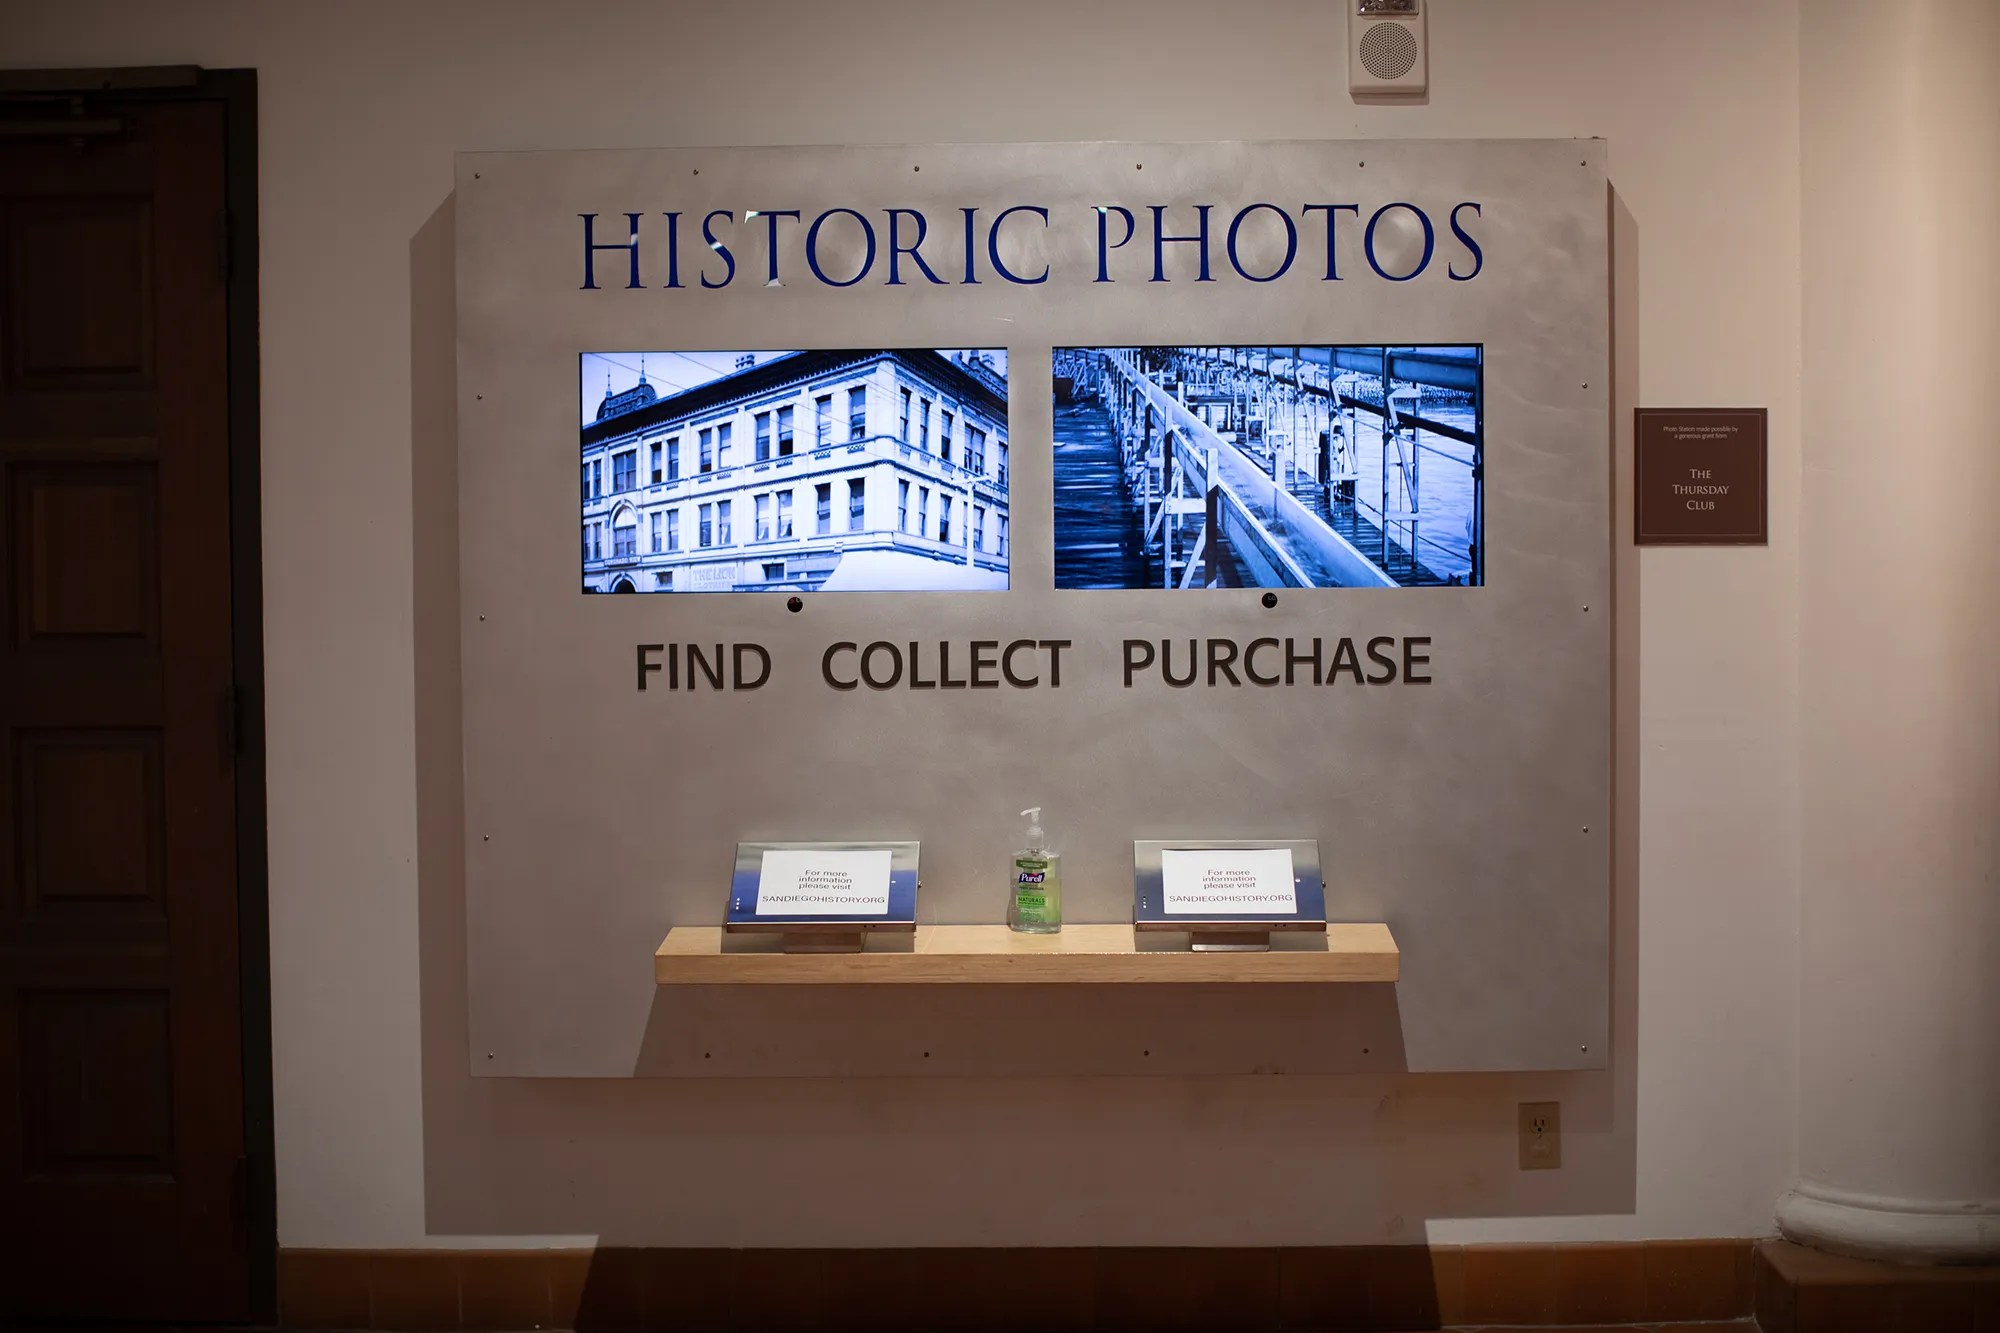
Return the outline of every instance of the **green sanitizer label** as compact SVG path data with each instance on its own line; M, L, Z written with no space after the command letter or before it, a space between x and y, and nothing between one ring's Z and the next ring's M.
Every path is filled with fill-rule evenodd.
M1024 923L1049 924L1058 919L1059 888L1049 860L1023 857L1014 859L1015 885L1018 918Z

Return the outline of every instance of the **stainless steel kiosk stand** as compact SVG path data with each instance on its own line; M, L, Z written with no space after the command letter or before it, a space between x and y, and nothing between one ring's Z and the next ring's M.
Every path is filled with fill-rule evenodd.
M1192 951L1269 951L1275 934L1285 938L1282 947L1324 948L1326 928L1323 884L1317 840L1255 839L1217 840L1140 840L1134 842L1134 929L1137 934L1183 933ZM1168 912L1163 876L1162 853L1172 851L1260 851L1280 849L1291 852L1295 909L1287 912ZM1314 935L1321 937L1315 941L1298 937Z
M755 842L738 844L723 932L729 935L778 935L780 949L786 953L813 954L862 952L872 934L914 936L920 844L916 842ZM800 916L761 911L759 896L765 853L773 851L887 851L890 855L890 877L885 912L855 915L824 911Z

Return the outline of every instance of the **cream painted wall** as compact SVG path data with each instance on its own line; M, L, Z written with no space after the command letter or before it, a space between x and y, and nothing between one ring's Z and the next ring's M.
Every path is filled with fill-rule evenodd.
M71 3L0 9L0 65L250 65L260 70L266 606L276 1095L281 1239L287 1246L398 1246L598 1235L623 1244L1224 1244L1630 1238L1764 1233L1795 1168L1798 881L1797 687L1800 303L1798 12L1791 2L1434 0L1429 105L1357 108L1345 94L1339 8L1328 0L744 3ZM1616 195L1620 564L1619 843L1613 1068L1594 1074L1310 1079L514 1082L465 1078L462 910L450 804L456 737L448 198L454 150L691 144L1113 138L1354 137L1604 136ZM1772 544L1764 550L1635 550L1629 544L1629 414L1636 405L1769 405L1772 424ZM1514 1170L1513 1103L1562 1099L1567 1155L1559 1173ZM1200 1151L1248 1143L1269 1172L1207 1166Z

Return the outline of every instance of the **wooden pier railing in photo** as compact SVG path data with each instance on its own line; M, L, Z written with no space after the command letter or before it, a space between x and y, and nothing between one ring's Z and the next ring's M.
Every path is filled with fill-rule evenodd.
M1058 449L1064 484L1058 486L1058 586L1419 586L1480 580L1478 524L1481 433L1423 413L1425 387L1477 399L1480 371L1477 349L1181 348L1058 350ZM1469 468L1472 496L1466 546L1455 548L1423 529L1424 455ZM1375 496L1361 495L1360 443L1365 428L1382 453ZM1124 523L1108 518L1105 491L1115 488L1123 501ZM1470 446L1470 458L1425 440L1425 433ZM1422 552L1461 566L1460 573L1437 573ZM1065 498L1073 481L1095 502L1095 513L1079 509L1082 493Z

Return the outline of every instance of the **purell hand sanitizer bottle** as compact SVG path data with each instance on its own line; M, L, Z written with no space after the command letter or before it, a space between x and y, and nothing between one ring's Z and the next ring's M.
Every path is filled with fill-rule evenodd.
M1049 849L1046 836L1039 822L1040 806L1020 812L1030 820L1025 846L1013 856L1011 890L1008 904L1007 923L1012 930L1035 933L1055 933L1061 930L1060 854Z

